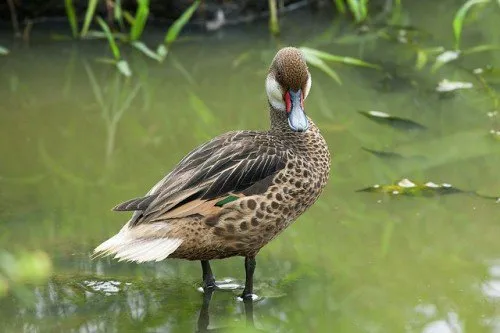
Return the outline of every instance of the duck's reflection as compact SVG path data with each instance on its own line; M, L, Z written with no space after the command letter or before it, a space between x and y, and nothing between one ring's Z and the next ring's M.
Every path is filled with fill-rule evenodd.
M210 289L203 293L203 300L198 319L196 332L204 333L205 332L215 332L221 330L221 328L211 329L208 328L210 322L209 313L209 305L213 295L214 289ZM244 300L243 303L244 303L246 319L246 325L249 326L254 327L253 302L253 300Z

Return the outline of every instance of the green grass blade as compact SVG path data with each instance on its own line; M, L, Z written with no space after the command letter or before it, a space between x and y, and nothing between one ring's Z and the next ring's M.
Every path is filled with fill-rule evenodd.
M88 32L91 23L94 16L98 1L99 0L89 0L88 3L87 9L84 20L83 26L80 35L82 36L80 37L85 37Z
M73 2L73 0L65 0L65 8L67 16L71 29L73 37L76 38L78 35L78 24L76 15L76 11Z
M209 125L214 123L215 122L215 118L212 111L210 109L198 96L191 92L189 98L190 103L192 108L193 108L199 117L205 124Z
M346 8L344 2L344 0L334 0L335 6L337 9L341 14L345 14L346 12Z
M363 21L367 18L368 14L368 0L362 0L361 2L360 9L361 17L361 21Z
M308 53L303 51L303 53L307 63L321 70L326 74L336 81L337 83L341 84L341 80L337 73L328 66L322 59L318 58L315 54L311 53Z
M149 0L138 0L138 5L136 15L135 14L134 22L131 28L130 35L130 40L134 41L140 38L146 24L149 13Z
M350 10L354 16L357 23L359 23L365 20L366 19L368 10L367 9L367 0L347 0L347 4L348 4Z
M272 34L272 35L277 36L280 34L280 29L278 19L278 13L276 0L268 0L269 14L269 29Z
M426 52L422 50L418 50L417 53L417 57L415 67L418 70L422 70L427 63L428 59L427 53Z
M481 45L473 47L463 51L463 53L464 55L488 51L493 51L498 50L500 49L500 45L486 44L485 45Z
M121 0L115 0L113 11L113 14L114 18L118 23L121 29L124 29L124 20L122 7L121 2Z
M98 23L99 24L106 35L108 42L109 45L112 51L115 60L120 60L121 56L119 48L117 45L113 35L110 30L108 25L106 23L101 17L97 17L96 19Z
M89 31L87 34L86 39L107 39L107 35L105 32L96 30L89 30ZM113 38L119 39L125 41L128 39L128 34L120 33L113 33L111 34L115 37Z
M0 55L5 55L9 54L9 50L6 48L2 46L0 46Z
M104 97L102 93L103 89L100 87L92 69L85 61L84 63L84 67L87 73L94 96L97 102L104 113L108 113L108 108L106 105Z
M455 40L455 50L459 50L461 39L461 35L463 28L465 18L468 11L475 5L489 2L491 0L469 0L463 4L456 13L453 20L453 28Z
M139 41L134 41L131 45L140 51L147 56L151 58L160 62L164 59L163 58L161 54L158 54L149 48L143 42Z
M372 68L379 70L382 68L378 65L369 63L356 58L340 56L335 55L325 52L318 50L305 47L300 47L301 51L305 54L305 53L316 56L318 58L327 61L337 62L349 65Z
M123 16L123 17L127 23L131 25L132 26L133 26L135 21L133 16L128 11L124 11L122 12Z
M200 4L200 0L196 0L172 25L168 30L166 34L164 42L168 46L176 40L180 32L190 19Z

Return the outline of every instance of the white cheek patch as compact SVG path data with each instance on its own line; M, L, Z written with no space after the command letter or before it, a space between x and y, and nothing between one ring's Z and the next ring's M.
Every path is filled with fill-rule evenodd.
M285 103L283 99L283 93L279 84L271 75L268 75L266 79L266 90L268 98L269 101L273 108L274 108L281 111L286 111L286 107Z
M306 99L309 93L312 83L311 75L309 74L308 73L308 78L305 86L303 94L304 94L304 99Z

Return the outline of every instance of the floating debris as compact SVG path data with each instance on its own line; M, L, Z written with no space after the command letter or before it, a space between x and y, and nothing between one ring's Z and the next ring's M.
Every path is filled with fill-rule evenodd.
M500 83L500 68L494 67L490 65L486 65L488 66L473 69L472 72L474 74L481 77L484 80L490 83Z
M500 141L500 130L491 130L490 133L493 138Z
M434 72L444 65L459 58L460 54L460 51L455 51L447 50L440 54L436 57L436 60L431 69L432 72Z
M83 284L91 289L96 292L101 292L108 296L112 294L118 293L120 290L120 286L123 284L119 281L112 281L114 280L107 281L85 280L84 279ZM125 285L130 285L130 283L125 283Z
M393 116L384 112L378 111L359 111L359 113L376 122L382 124L387 125L400 130L412 131L419 130L426 130L427 127L411 120Z
M224 12L222 9L218 9L216 12L215 18L212 20L208 21L205 23L205 27L207 31L213 31L218 30L223 27L226 23L226 20Z
M396 196L396 195L415 196L430 197L461 193L474 195L486 199L496 200L495 201L500 203L500 197L494 197L482 195L474 191L465 191L452 186L453 185L447 183L437 184L433 182L420 183L416 183L406 178L405 178L394 184L384 185L376 184L372 186L355 191L358 192L383 193Z
M9 54L9 50L6 48L2 46L0 46L0 55L5 55Z
M360 148L372 154L377 157L381 158L390 159L404 159L404 158L401 154L393 152L385 151L379 151L363 147Z
M452 61L458 59L459 55L460 55L460 51L454 51L448 50L444 52L437 56L436 61L444 64Z
M360 148L370 153L375 156L383 159L394 160L423 160L426 158L423 156L404 156L398 153L389 151L380 151L363 147Z
M445 51L436 57L436 60L432 66L431 71L434 72L436 71L444 65L452 61L457 60L460 55L460 51L453 51L447 50L449 51Z
M473 88L473 84L469 82L452 81L446 80L448 79L443 79L438 85L436 89L437 92L441 92L442 93L447 92L451 92L456 90L465 89L471 89Z

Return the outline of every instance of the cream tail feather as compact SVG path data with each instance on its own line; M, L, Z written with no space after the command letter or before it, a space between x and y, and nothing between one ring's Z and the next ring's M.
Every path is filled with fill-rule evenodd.
M133 261L139 263L149 261L160 261L165 259L180 246L183 240L178 238L169 238L167 234L170 228L165 222L157 222L159 223L146 224L130 227L128 222L118 233L98 246L94 251L94 258L109 255L114 255L114 258L120 261Z

